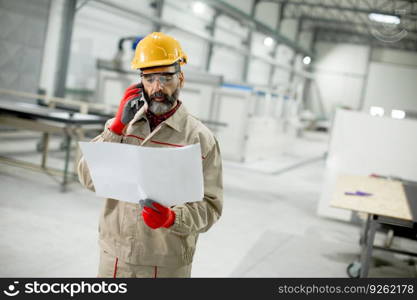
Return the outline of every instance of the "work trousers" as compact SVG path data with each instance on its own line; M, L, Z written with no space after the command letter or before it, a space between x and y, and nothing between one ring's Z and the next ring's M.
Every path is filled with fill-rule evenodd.
M131 264L120 260L115 256L110 254L103 250L100 250L100 257L98 277L101 278L189 278L191 275L191 264L183 266L174 267L158 266L147 266Z

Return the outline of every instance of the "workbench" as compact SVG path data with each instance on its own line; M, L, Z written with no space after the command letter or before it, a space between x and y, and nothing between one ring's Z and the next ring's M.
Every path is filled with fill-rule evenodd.
M417 253L407 251L400 249L395 249L374 245L375 236L377 228L382 225L389 228L402 232L401 236L417 240L417 183L390 179L366 176L343 175L338 177L335 190L330 204L334 207L346 209L366 214L366 222L364 223L363 232L361 239L361 246L360 262L357 266L359 277L367 277L373 249L393 252L411 256L417 256ZM349 274L352 278L356 276Z
M0 157L1 161L7 163L40 171L46 172L49 174L62 176L61 185L61 190L65 192L68 181L70 156L71 148L71 143L74 139L78 141L84 139L84 132L88 130L101 130L107 118L103 116L71 112L61 109L56 109L45 107L30 103L0 99L0 124L6 125L15 128L41 132L43 133L43 138L42 157L40 166L21 161L19 161L4 157ZM48 168L46 165L49 138L51 134L60 134L64 136L65 154L64 170L58 170L54 168Z

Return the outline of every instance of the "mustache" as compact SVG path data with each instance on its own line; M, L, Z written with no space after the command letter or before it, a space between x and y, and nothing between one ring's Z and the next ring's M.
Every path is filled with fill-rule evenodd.
M167 95L162 92L163 91L159 91L154 93L150 96L151 99L157 97L162 97L167 98Z
M161 91L156 92L151 95L150 95L149 99L150 101L148 102L154 102L156 97L163 97L163 99L162 103L168 104L172 104L177 100L179 92L178 88L177 91L176 89L172 95L170 95L166 94ZM147 98L146 100L148 100Z
M148 103L153 102L156 97L163 97L164 99L165 100L161 102L168 103L174 103L178 98L180 90L178 87L173 93L171 96L167 94L166 94L162 91L158 91L152 94L148 94L145 90L144 95L143 93L145 99Z

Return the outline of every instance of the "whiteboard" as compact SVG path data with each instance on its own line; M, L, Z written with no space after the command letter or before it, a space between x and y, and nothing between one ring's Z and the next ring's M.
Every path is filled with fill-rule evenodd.
M346 220L350 220L350 212L328 207L333 193L334 186L337 176L341 174L362 175L368 176L373 173L383 175L399 177L408 180L417 181L417 121L404 119L400 120L387 117L373 117L366 113L339 109L335 116L326 164L326 174L318 209L319 215L333 217Z
M386 63L380 63L372 62L370 66L365 96L364 109L368 113L371 106L382 106L389 115L392 109L412 110L417 111L417 68Z

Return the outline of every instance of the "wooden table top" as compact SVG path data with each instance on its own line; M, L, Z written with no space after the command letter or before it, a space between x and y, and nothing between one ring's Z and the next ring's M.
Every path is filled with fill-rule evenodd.
M342 175L337 178L336 187L330 205L334 207L383 216L396 218L409 221L413 220L412 214L402 182L398 181L366 176ZM346 195L345 192L349 192L356 193L357 191L372 194L371 196Z

